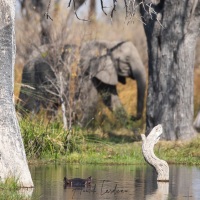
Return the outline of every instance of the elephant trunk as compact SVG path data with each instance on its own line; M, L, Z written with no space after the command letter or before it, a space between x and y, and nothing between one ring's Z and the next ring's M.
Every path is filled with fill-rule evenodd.
M140 73L142 74L138 75L136 79L137 83L137 113L136 120L141 119L143 113L144 107L145 94L146 86L146 77L143 75L146 73Z
M131 77L137 81L137 112L136 116L132 116L131 119L134 120L138 120L142 118L142 116L144 108L145 93L146 89L146 81L145 70L143 66L141 66L138 71L134 71L134 77Z

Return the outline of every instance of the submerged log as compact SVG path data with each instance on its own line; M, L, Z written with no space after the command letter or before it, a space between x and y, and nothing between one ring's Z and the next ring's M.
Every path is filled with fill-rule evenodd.
M157 180L158 181L169 181L169 167L166 161L160 159L155 156L153 149L155 144L158 142L163 131L162 125L159 125L155 126L147 137L143 134L141 134L143 142L142 145L142 149L143 155L147 163L154 167L158 175Z

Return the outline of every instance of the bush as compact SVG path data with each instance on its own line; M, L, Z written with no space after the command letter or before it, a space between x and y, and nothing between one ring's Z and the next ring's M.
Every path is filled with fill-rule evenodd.
M63 155L69 152L77 151L79 148L79 144L83 142L84 138L81 130L77 128L73 128L70 130L64 130L63 127L62 123L58 122L53 122L45 124L43 120L39 119L33 120L28 119L30 118L25 118L20 121L20 123L21 131L24 143L26 153L27 157L32 159L35 158L41 158L47 155L51 155L50 156L54 155L56 160L58 155Z

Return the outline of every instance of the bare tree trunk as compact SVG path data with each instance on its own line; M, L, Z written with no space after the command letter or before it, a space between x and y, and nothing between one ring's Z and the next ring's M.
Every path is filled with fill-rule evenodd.
M198 35L200 31L200 1L186 0L179 0L175 1L169 0L162 0L160 1L155 1L159 4L153 6L150 8L141 4L141 13L144 18L144 27L147 38L149 62L149 81L147 99L147 112L146 121L147 127L146 134L148 135L151 129L158 124L162 124L164 130L163 139L170 140L183 140L193 138L196 134L192 126L193 118L193 82L194 70L195 48ZM156 14L150 13L152 8L158 13ZM143 1L146 5L150 5L147 0Z
M61 104L62 114L63 122L63 126L64 130L67 130L68 129L68 125L66 115L66 111L65 102L63 98L64 94L64 90L65 92L63 82L64 82L62 72L59 72L59 78L60 92L59 97L60 95Z
M89 20L92 20L92 22L95 21L95 20L96 16L95 18L96 11L95 13L96 7L96 0L90 0L90 4L89 13Z
M0 165L0 181L5 181L5 179L9 177L13 177L18 178L19 184L24 187L33 187L33 184L30 172L27 163L26 157L19 126L16 116L13 98L14 71L15 53L15 36L14 31L15 9L15 0L0 0L0 114Z
M84 4L86 0L75 0L71 2L70 6L70 10L67 18L67 22L66 22L68 27L70 28L71 24L72 26L73 21L76 17L75 14L79 8L83 5L83 2Z
M51 40L51 27L52 21L49 17L48 20L46 15L45 17L45 13L48 11L49 16L51 16L53 12L52 12L54 9L54 5L55 1L51 1L51 3L49 6L49 1L47 0L25 0L21 1L21 11L23 16L25 16L28 21L31 22L31 20L35 20L34 17L36 13L39 15L40 23L40 29L41 27L40 35L41 45L45 44L49 44Z
M38 0L34 1L32 0L33 4L34 4L35 1L36 12L39 14L40 18L41 33L40 31L40 33L41 45L45 44L49 44L51 40L51 27L52 21L49 17L47 20L47 16L43 15L48 11L50 13L48 13L52 18L51 14L52 14L51 10L52 11L54 7L54 1L50 4L49 5L49 1L43 0Z
M43 13L41 13L40 20L41 30L40 35L41 45L48 44L51 42L51 22L53 22L49 19L46 19L43 15Z

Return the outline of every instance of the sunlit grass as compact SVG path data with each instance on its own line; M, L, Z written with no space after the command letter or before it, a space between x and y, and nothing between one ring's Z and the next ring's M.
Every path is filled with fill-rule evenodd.
M200 165L200 138L198 135L198 137L194 139L189 142L188 141L182 142L179 141L175 142L159 142L156 147L156 153L160 158L164 159L169 162L167 163L179 164L183 164Z

